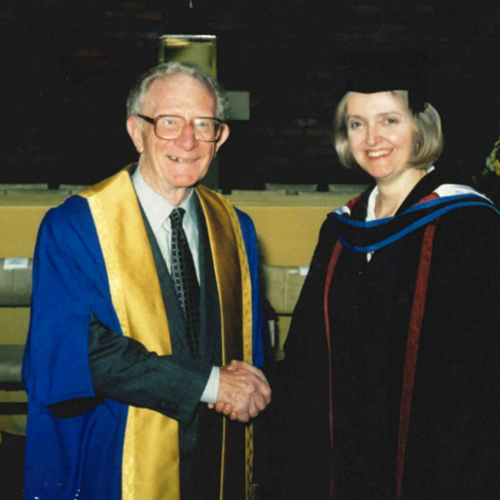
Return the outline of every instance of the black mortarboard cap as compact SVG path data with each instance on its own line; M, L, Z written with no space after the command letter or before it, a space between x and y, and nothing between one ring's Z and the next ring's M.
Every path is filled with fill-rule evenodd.
M409 106L413 113L417 114L423 111L429 101L428 77L431 67L427 58L421 52L406 50L392 53L382 52L377 53L371 52L357 55L360 57L353 57L349 63L349 68L346 80L346 91L351 91L363 93L372 93L399 90L408 90Z

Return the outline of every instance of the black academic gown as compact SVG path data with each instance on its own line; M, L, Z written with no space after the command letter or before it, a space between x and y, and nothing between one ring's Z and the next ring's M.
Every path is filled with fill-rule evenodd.
M296 308L285 348L285 360L271 376L274 384L274 408L268 419L268 428L275 445L268 459L273 465L266 498L358 500L391 500L397 498L398 437L401 423L401 404L410 319L425 226L375 252L369 263L365 254L343 249L336 265L328 295L328 309L331 345L327 343L324 300L326 274L332 252L341 232L346 230L330 215L323 226L307 279ZM400 498L410 500L496 498L500 495L500 382L500 342L498 326L500 322L500 218L493 210L483 207L467 207L454 210L440 217L436 226L415 375ZM409 195L398 212L402 212L428 195L444 182L436 172L424 177ZM365 221L369 189L355 205L352 216L356 220ZM331 359L333 449L330 445L330 394L329 355ZM330 492L333 476L333 497Z

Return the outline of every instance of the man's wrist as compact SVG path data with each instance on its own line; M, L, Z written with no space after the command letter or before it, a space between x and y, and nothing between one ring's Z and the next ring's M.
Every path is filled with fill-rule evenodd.
M201 402L206 403L216 403L218 395L220 378L220 367L213 366L208 380L203 393L200 399Z

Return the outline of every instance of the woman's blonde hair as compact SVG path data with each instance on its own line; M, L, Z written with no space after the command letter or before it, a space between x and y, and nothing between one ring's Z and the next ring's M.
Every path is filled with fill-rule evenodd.
M413 140L414 144L414 152L409 163L411 167L419 169L424 169L433 164L440 156L442 152L444 143L440 116L436 109L431 104L427 104L425 110L415 115L410 109L408 103L408 91L397 90L390 92L403 106L411 116L415 128L415 132ZM349 98L353 92L347 92L337 106L334 121L334 131L333 142L341 164L347 168L354 168L358 165L353 156L348 143L347 120L347 106Z

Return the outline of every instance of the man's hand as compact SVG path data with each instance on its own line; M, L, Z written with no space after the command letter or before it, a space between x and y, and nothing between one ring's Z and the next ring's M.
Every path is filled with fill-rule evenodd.
M227 416L232 420L237 420L241 422L246 422L257 416L260 411L264 410L271 400L271 389L263 373L257 368L245 362L233 360L230 364L220 368L220 379L218 396L216 405L210 403L209 407L213 408Z

